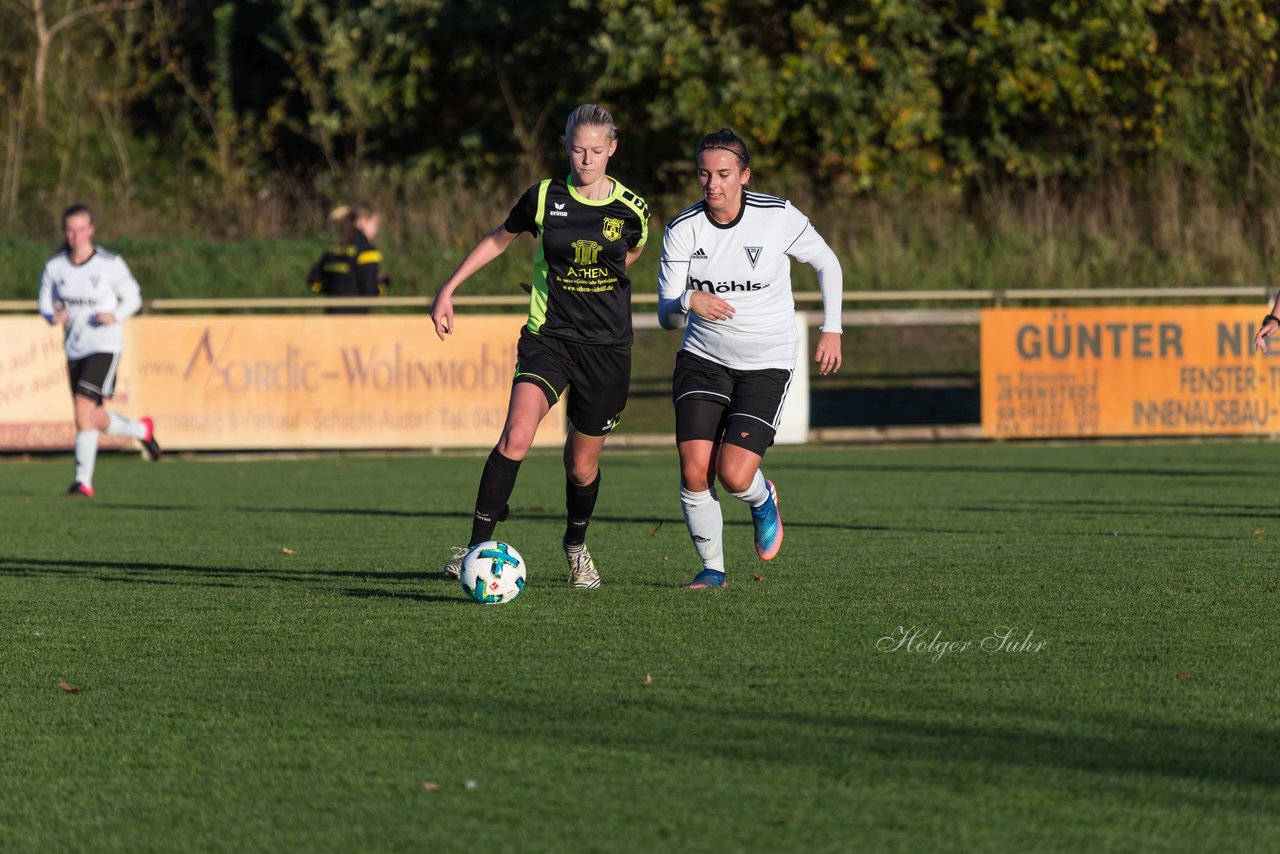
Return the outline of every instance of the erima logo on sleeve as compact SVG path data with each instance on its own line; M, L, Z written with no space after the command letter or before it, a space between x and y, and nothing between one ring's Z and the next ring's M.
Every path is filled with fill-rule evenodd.
M567 217L568 213L564 209L567 203L553 202L554 210L547 212L551 216Z

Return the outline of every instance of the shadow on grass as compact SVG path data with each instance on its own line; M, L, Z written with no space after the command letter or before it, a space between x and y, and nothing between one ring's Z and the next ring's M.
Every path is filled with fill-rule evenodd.
M105 583L119 583L164 586L171 586L178 585L186 587L192 587L225 588L234 589L239 586L230 582L204 581L197 581L187 578L176 580L140 577L134 576L99 576L95 580Z
M103 583L200 587L231 589L256 587L256 582L307 584L333 591L327 584L330 580L360 580L383 585L375 587L346 587L336 591L347 597L375 600L400 600L430 603L472 604L461 594L457 579L447 578L435 570L416 572L368 572L352 570L325 570L301 568L296 571L284 571L277 568L254 568L219 565L200 566L184 564L59 560L13 557L0 557L0 577L28 578L59 576ZM608 582L611 588L630 589L677 590L695 571L695 567L671 572L668 580L659 581L623 574L611 576ZM768 570L753 564L751 568L739 568L731 573L736 587L754 584L753 576ZM691 550L685 562L691 567L697 562ZM392 582L414 581L417 587L406 587ZM156 577L161 574L175 573L177 577ZM698 592L689 592L690 596L705 595Z
M475 603L466 597L460 592L456 592L452 595L419 593L368 588L348 588L341 591L344 595L355 598L374 599L389 599L462 605L474 607ZM449 580L449 586L456 591L460 590L456 581Z
M219 508L221 512L235 512L253 514L309 515L417 519L446 519L455 521L468 528L472 519L472 512L416 511L376 508L237 507L233 508ZM153 505L101 502L96 506L113 509L152 512L204 512L210 508L189 505L157 504ZM683 526L684 520L680 517L638 517L595 514L591 522L601 522L655 526L661 524ZM513 507L512 518L522 521L549 522L563 525L565 518L564 512L523 512ZM785 521L786 527L801 528L843 530L868 530L865 526L827 522ZM752 523L747 519L727 519L723 520L726 526L750 527Z
M780 710L777 703L746 705L698 703L685 694L671 700L647 691L624 705L623 719L610 721L566 707L563 699L532 700L526 695L484 700L521 719L545 721L545 736L577 748L593 743L610 751L663 752L682 762L692 758L810 768L856 786L869 759L878 759L897 767L931 769L931 773L951 773L976 785L998 780L1002 768L1084 772L1100 787L1111 783L1129 790L1142 778L1248 786L1270 797L1280 781L1280 728L1219 725L1208 721L1166 722L1147 716L1065 709L1051 703L1045 707L993 703L976 706L957 698L942 707L927 697L903 706L902 699L874 714ZM1230 790L1206 792L1198 785L1180 791L1160 790L1173 800L1229 801ZM451 720L448 704L439 710L442 722L465 730L467 719ZM473 709L476 697L451 698L454 709ZM716 721L716 726L687 727L688 720ZM662 740L652 737L656 728L664 733Z
M985 466L975 465L863 464L857 463L819 464L787 462L779 462L775 470L781 472L796 470L844 474L862 472L917 474L1070 475L1175 478L1246 478L1271 480L1274 476L1273 472L1255 469L1119 468L1080 468L1061 466Z
M1280 511L1262 510L1256 505L1230 505L1175 501L1084 499L1019 499L1008 501L1005 506L995 503L989 507L963 507L957 509L968 512L1010 512L1029 509L1039 513L1045 510L1060 513L1089 516L1171 516L1207 518L1280 519Z
M54 575L85 578L99 582L151 585L177 585L234 589L254 580L321 583L329 579L358 579L376 582L410 580L451 592L432 593L388 588L345 588L340 591L345 596L368 599L386 599L466 605L473 604L458 592L457 582L433 572L374 572L302 569L296 572L228 566L198 566L177 564L58 560L0 557L0 576L23 577ZM156 578L149 573L180 573L186 576L178 579ZM230 577L235 581L209 580Z
M241 580L297 581L301 580L320 581L327 579L357 579L375 581L432 580L434 576L428 572L389 572L350 570L327 570L300 568L296 571L283 571L277 568L256 568L219 565L198 565L165 563L60 560L14 557L0 557L0 575L31 576L45 574L82 575L93 572L122 572L134 574L126 577L103 578L99 580L147 580L142 573L168 572L215 578L230 578Z

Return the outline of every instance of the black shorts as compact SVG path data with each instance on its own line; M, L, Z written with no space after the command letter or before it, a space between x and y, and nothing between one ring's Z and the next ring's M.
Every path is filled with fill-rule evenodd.
M68 372L72 394L85 397L99 404L113 396L118 362L120 357L118 353L94 353L84 358L68 361Z
M781 369L739 370L730 368L683 350L677 353L673 382L673 401L675 406L677 443L690 440L705 440L739 446L762 456L773 442L781 417L786 396L794 371Z
M566 387L571 388L566 414L571 427L586 436L604 436L616 429L629 393L631 354L629 348L616 349L577 343L532 333L526 327L521 330L517 353L518 359L513 383L528 382L541 387L550 405L554 406L564 394Z

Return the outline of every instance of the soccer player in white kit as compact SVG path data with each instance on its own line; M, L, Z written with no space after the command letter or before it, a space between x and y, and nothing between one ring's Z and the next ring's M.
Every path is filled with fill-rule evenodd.
M65 246L45 264L39 289L38 310L48 323L64 326L64 344L73 399L76 431L75 448L75 479L68 491L69 496L94 497L93 478L100 432L118 436L129 436L139 440L148 459L158 460L161 455L151 418L131 419L105 409L103 402L113 396L117 368L123 341L122 322L142 308L140 288L123 258L94 245L95 223L92 213L85 205L71 205L62 215Z
M729 129L706 135L697 146L696 163L703 199L674 217L665 230L659 277L659 321L665 329L686 328L673 377L676 435L681 467L680 496L687 527L703 568L684 588L724 588L723 522L714 481L751 507L756 551L763 561L775 558L784 537L776 487L759 470L764 454L773 441L798 355L789 259L793 257L814 267L823 299L824 318L815 357L822 375L840 369L842 271L837 257L805 217L785 199L749 191L750 156L745 142Z

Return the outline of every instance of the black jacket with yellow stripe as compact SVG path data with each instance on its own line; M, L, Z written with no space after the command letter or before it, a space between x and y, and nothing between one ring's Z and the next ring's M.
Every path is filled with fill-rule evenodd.
M323 256L311 269L308 275L308 286L314 293L339 297L356 297L377 296L385 292L385 286L379 277L379 268L382 258L381 253L363 233L356 228L351 241L335 243L329 246ZM367 309L329 309L338 313L367 312Z

